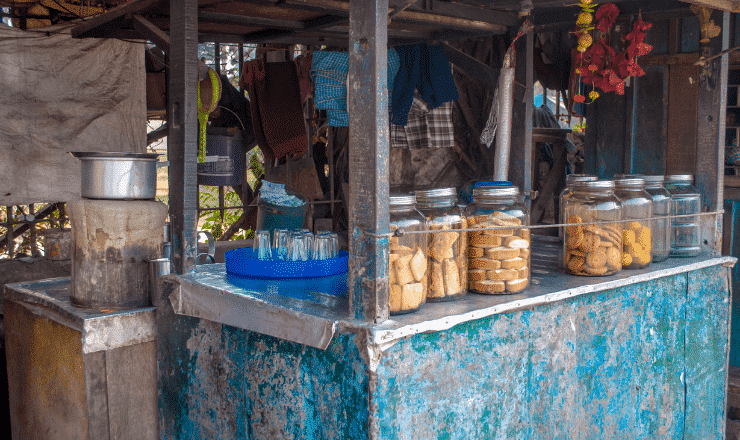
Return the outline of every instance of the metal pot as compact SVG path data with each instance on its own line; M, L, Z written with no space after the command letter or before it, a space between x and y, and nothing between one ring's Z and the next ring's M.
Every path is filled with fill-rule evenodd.
M153 199L156 194L156 174L158 153L86 152L70 152L81 161L81 194L82 198L99 199L119 199L132 200Z

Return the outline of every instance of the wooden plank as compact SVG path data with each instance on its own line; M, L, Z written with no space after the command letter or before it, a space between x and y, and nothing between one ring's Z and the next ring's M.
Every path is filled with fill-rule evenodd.
M350 43L348 83L350 88L348 92L349 131L350 135L349 149L349 241L350 255L348 281L350 300L350 314L359 319L379 322L389 317L388 237L364 235L363 230L376 234L387 234L389 230L388 200L389 195L388 172L389 138L387 79L387 28L388 0L351 2L350 13Z
M532 173L532 125L533 103L533 66L531 61L533 56L533 42L532 33L528 34L516 42L516 64L513 106L510 159L509 164L509 178L515 186L521 188L530 201L530 192L533 188Z
M110 429L108 415L108 390L107 383L105 351L99 351L83 355L86 395L87 412L89 417L88 426L88 431L89 439L95 439L106 440L110 438Z
M156 341L147 342L109 350L105 352L105 368L107 384L108 415L110 426L110 437L116 439L127 439L154 440L158 439L157 374L157 366Z
M197 76L198 68L197 47L198 41L197 0L170 0L170 42L168 92L168 118L169 134L168 138L169 178L169 212L173 233L171 261L173 272L181 274L194 268L197 249L197 221L198 191L196 171L198 144L197 98Z
M132 0L105 13L86 20L81 24L71 29L71 35L75 38L107 38L111 32L117 30L128 21L125 17L135 14L142 14L146 11L157 6L165 0Z
M662 174L665 169L664 145L667 128L667 102L664 98L667 93L667 85L666 81L667 67L646 66L644 76L635 79L635 95L634 114L632 119L633 129L633 141L630 155L631 159L631 167L624 170L634 173L643 174Z
M407 9L427 12L436 14L470 20L483 21L488 23L501 25L508 28L514 27L518 25L518 17L516 13L508 11L491 9L469 5L457 2L451 2L435 0L418 0Z
M403 22L442 26L447 28L468 31L473 31L486 32L494 34L503 34L508 30L506 26L488 23L480 20L474 20L405 10L394 17L394 22ZM286 0L284 4L290 6L323 11L340 14L348 14L350 9L350 2L338 0Z
M169 54L169 47L170 43L169 39L169 35L160 29L148 20L140 15L133 15L132 20L135 29L164 52Z

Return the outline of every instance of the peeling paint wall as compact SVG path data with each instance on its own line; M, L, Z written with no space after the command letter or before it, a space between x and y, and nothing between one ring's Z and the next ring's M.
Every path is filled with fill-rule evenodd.
M463 323L445 331L413 335L384 350L375 374L369 373L364 332L343 327L325 351L194 318L190 327L181 327L184 346L179 360L182 388L169 404L182 405L183 411L163 411L177 417L163 419L163 439L354 439L377 438L408 439L723 439L729 320L729 271L719 266L578 297L554 304Z

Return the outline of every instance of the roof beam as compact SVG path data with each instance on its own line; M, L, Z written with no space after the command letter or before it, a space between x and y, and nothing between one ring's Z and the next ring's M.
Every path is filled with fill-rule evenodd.
M473 19L408 10L404 10L394 17L394 22L402 22L443 26L452 29L498 34L503 34L508 30L506 25L494 23L490 23L480 19ZM349 2L338 0L285 0L284 5L303 9L323 11L334 14L340 14L346 16L349 14ZM455 4L455 8L463 5Z
M165 0L132 0L105 13L86 20L81 24L71 29L71 34L73 38L108 38L112 32L130 26L130 22L127 18L136 14L140 14L159 5Z
M145 18L139 15L134 15L132 18L134 29L147 39L153 43L167 54L169 54L170 40L169 35Z

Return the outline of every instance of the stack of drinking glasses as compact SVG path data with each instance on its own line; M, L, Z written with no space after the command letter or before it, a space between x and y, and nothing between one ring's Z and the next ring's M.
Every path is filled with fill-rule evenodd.
M272 238L269 230L256 230L253 247L255 259L264 260L295 261L324 260L337 257L338 234L328 231L320 231L315 235L307 229L292 230L284 229L275 229L272 234Z

